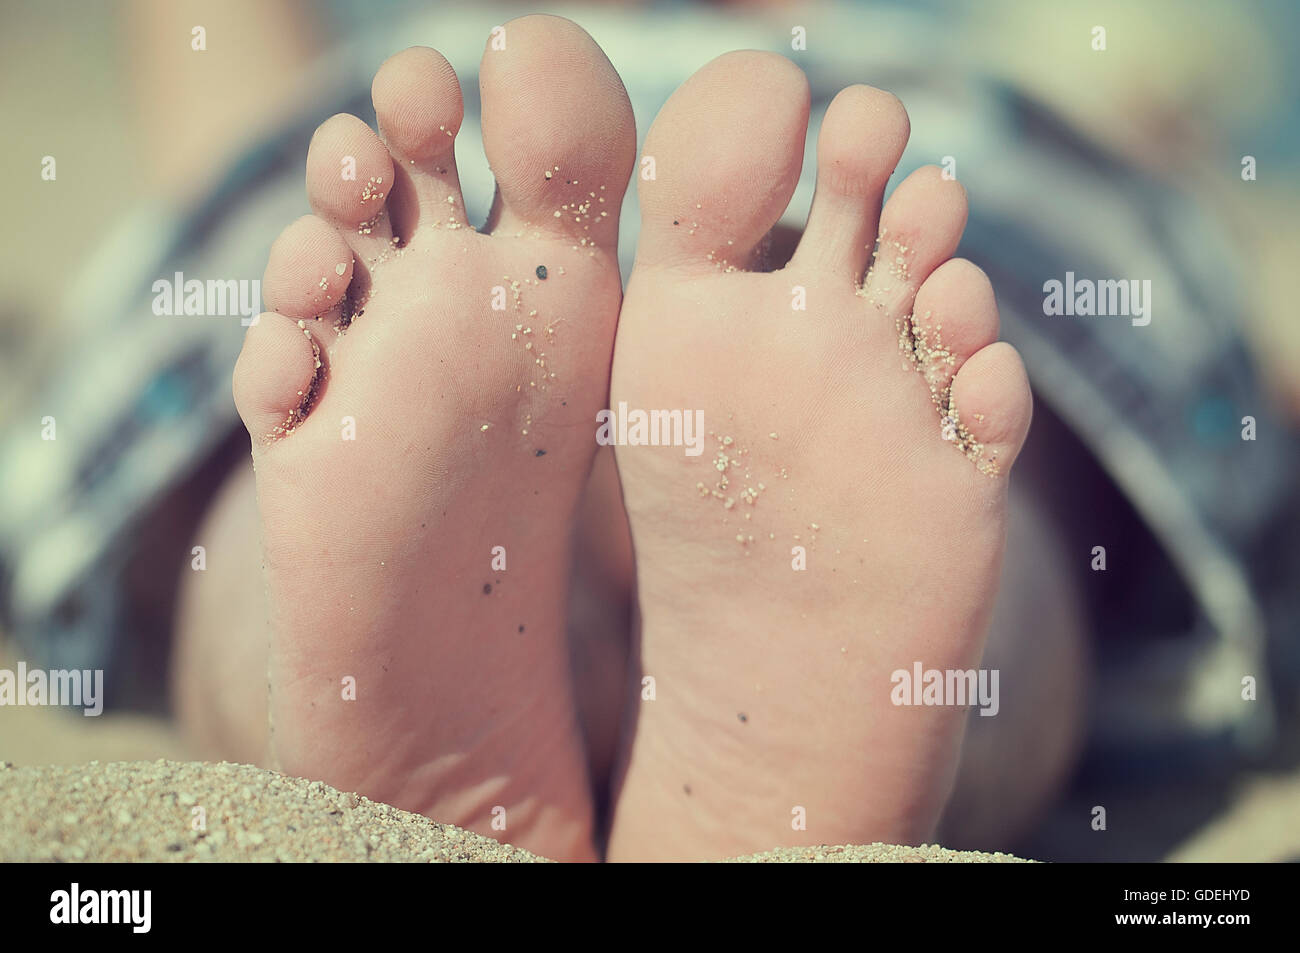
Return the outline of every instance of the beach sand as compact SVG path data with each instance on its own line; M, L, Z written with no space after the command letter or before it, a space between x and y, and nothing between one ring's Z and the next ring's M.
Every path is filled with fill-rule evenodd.
M204 756L181 737L169 719L140 714L107 713L94 719L52 707L7 707L0 710L0 861L276 861L539 862L545 859L490 838L313 782L250 766L197 760ZM765 852L736 860L747 862L959 861L974 862L1014 860L1010 855L952 851L934 846L912 848L876 844L865 846L798 848ZM14 657L0 638L0 667L13 667Z
M535 861L533 854L360 797L353 807L349 796L323 785L246 766L199 761L205 756L179 735L170 719L142 714L107 713L91 719L57 708L7 707L0 709L0 761L17 764L0 769L0 862L18 860L270 860ZM1101 794L1093 790L1064 798L1038 841L1025 845L1027 854L1067 859L1274 862L1300 859L1300 767L1242 772L1228 788L1198 792L1177 781L1142 784L1146 799L1121 801L1119 792L1108 796L1121 815L1128 815L1121 840L1098 841L1089 824L1077 824ZM736 859L744 862L1006 862L1020 859L1009 854L875 844L774 850ZM1207 816L1171 833L1160 829L1175 798L1185 803L1194 798L1216 800ZM191 829L197 805L205 807L206 837ZM15 664L0 638L0 668Z
M0 861L285 861L538 862L542 858L492 839L329 787L246 765L159 760L152 762L91 763L82 766L0 767Z
M312 782L245 765L162 760L27 767L0 764L0 861L234 861L543 862L543 858L484 836ZM937 846L907 847L876 845L782 849L736 859L742 862L1003 862L1019 860L1009 855L950 851Z

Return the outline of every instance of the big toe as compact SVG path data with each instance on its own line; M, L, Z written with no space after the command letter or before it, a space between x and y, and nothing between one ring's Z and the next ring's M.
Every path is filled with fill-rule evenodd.
M638 186L642 217L637 261L648 264L748 265L758 244L777 222L793 194L801 170L810 104L809 85L801 70L786 58L772 53L743 51L724 54L701 68L670 97L651 126L643 151Z
M490 35L480 70L483 146L497 182L498 195L485 230L508 234L527 230L565 236L576 244L611 249L617 245L618 214L635 156L635 124L628 96L619 77L601 49L585 31L565 18L532 14L508 22Z

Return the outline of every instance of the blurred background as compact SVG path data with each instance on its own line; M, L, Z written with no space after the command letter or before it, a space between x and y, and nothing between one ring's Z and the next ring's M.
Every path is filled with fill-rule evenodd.
M1007 809L1007 748L974 719L960 793L941 833L944 846L1014 851L1044 860L1300 860L1300 564L1296 440L1300 411L1300 333L1294 329L1300 226L1300 7L1288 2L674 3L526 4L267 0L4 3L0 108L11 131L0 165L15 225L0 240L0 665L106 669L109 712L99 720L32 708L0 710L0 759L26 764L195 756L168 718L167 677L180 573L188 566L192 532L245 444L229 397L229 376L244 331L237 316L158 317L150 306L158 278L260 279L269 245L286 222L309 211L302 183L306 144L315 125L339 110L371 120L369 78L385 57L413 43L438 47L460 73L468 115L456 149L470 214L481 222L492 193L477 134L477 63L491 27L529 11L571 16L594 36L624 78L642 137L660 104L697 67L731 48L766 48L792 57L812 81L814 115L804 176L783 225L800 228L813 189L811 151L822 109L842 86L863 81L898 93L911 113L913 136L894 182L919 165L950 162L971 195L972 219L960 253L986 268L1000 297L1004 336L1022 350L1035 388L1036 421L1014 491L1038 515L1011 564L991 656L1011 671L1044 672L1039 691L1009 700L1011 724L1058 724L1018 738L1019 758L1052 767L1024 782L1024 803ZM1081 277L1152 280L1153 322L1043 316L1043 283L1069 271ZM635 189L622 218L625 270L636 242ZM1107 571L1092 571L1093 546L1107 547ZM1240 697L1245 675L1258 679L1257 700ZM44 417L56 418L58 440L41 440ZM1107 808L1107 830L1091 826L1096 805ZM1242 440L1243 417L1254 418L1255 439Z

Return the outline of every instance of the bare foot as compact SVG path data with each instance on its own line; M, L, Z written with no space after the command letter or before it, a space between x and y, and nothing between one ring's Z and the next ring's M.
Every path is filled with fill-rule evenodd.
M481 69L483 138L499 191L483 234L467 224L452 150L464 111L459 83L445 58L430 49L412 48L387 60L374 79L373 95L383 140L354 116L336 115L317 130L307 161L307 188L315 214L291 225L273 247L263 287L273 311L251 328L234 375L235 401L252 438L271 604L270 701L273 753L282 769L497 837L556 859L593 859L590 797L568 666L564 617L574 515L595 449L590 422L604 401L621 289L616 257L618 211L634 158L634 122L620 79L591 38L568 20L532 15L506 23L500 49L489 43Z
M804 150L810 96L803 73L780 56L750 52L725 55L706 66L668 101L649 134L643 154L655 159L656 179L639 184L643 224L616 345L610 405L632 409L702 409L708 444L700 457L665 446L617 446L616 453L635 549L641 624L638 662L655 698L636 700L609 846L610 859L707 859L790 845L920 841L930 837L954 777L966 707L896 705L898 670L970 670L979 664L1004 542L1007 474L1027 432L1032 404L1018 353L999 342L995 295L982 271L953 255L966 220L966 193L934 168L921 169L900 184L881 214L882 194L908 139L908 117L895 96L863 85L846 89L831 104L818 141L818 188L804 235L789 266L770 274L755 271L763 241L792 196Z

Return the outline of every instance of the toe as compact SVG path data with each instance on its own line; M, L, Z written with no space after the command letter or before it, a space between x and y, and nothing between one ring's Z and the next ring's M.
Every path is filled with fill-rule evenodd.
M829 105L818 137L818 161L816 190L804 235L794 258L796 264L842 274L856 283L860 282L876 238L884 189L904 150L910 131L908 116L901 102L893 94L860 84L841 91Z
M372 98L381 135L393 159L395 180L387 201L394 233L407 240L421 224L465 224L465 212L454 156L455 139L464 117L463 95L455 71L439 52L425 47L412 47L390 57L379 69L372 84Z
M1018 454L1027 434L1032 414L1032 399L1028 380L1022 360L1015 348L1004 342L995 342L972 354L957 373L952 383L949 413L974 440L965 448L983 472L1006 474Z
M997 340L999 325L998 310L991 282L982 270L966 259L950 259L935 270L922 284L916 295L911 330L919 367L935 394L949 387L954 376L970 356Z
M296 319L337 319L352 279L354 262L352 252L335 228L316 216L304 216L287 227L272 245L262 285L263 299L271 310Z
M389 153L375 132L355 116L339 113L318 127L310 144L307 162L307 187L309 200L315 213L336 228L363 261L378 258L390 245L392 233L385 208L385 199L393 184L393 163Z
M321 350L311 335L290 318L274 313L263 313L249 328L233 374L233 392L236 406L256 448L293 431L300 420L308 413L317 394L318 372L321 368Z
M723 55L701 68L668 99L648 133L638 174L642 224L638 243L638 262L652 264L746 267L757 245L774 226L790 201L801 170L809 111L809 85L801 70L788 60L773 53L742 51Z
M629 101L621 80L595 41L572 21L553 16L529 15L508 22L490 37L480 68L483 146L497 182L498 195L485 230L508 235L527 230L557 233L579 244L611 249L617 246L618 215L635 156L635 125Z
M956 180L945 178L938 167L926 166L909 175L897 188L884 207L873 264L864 282L863 295L893 320L909 313L921 283L956 250L967 219L967 200L965 190Z

